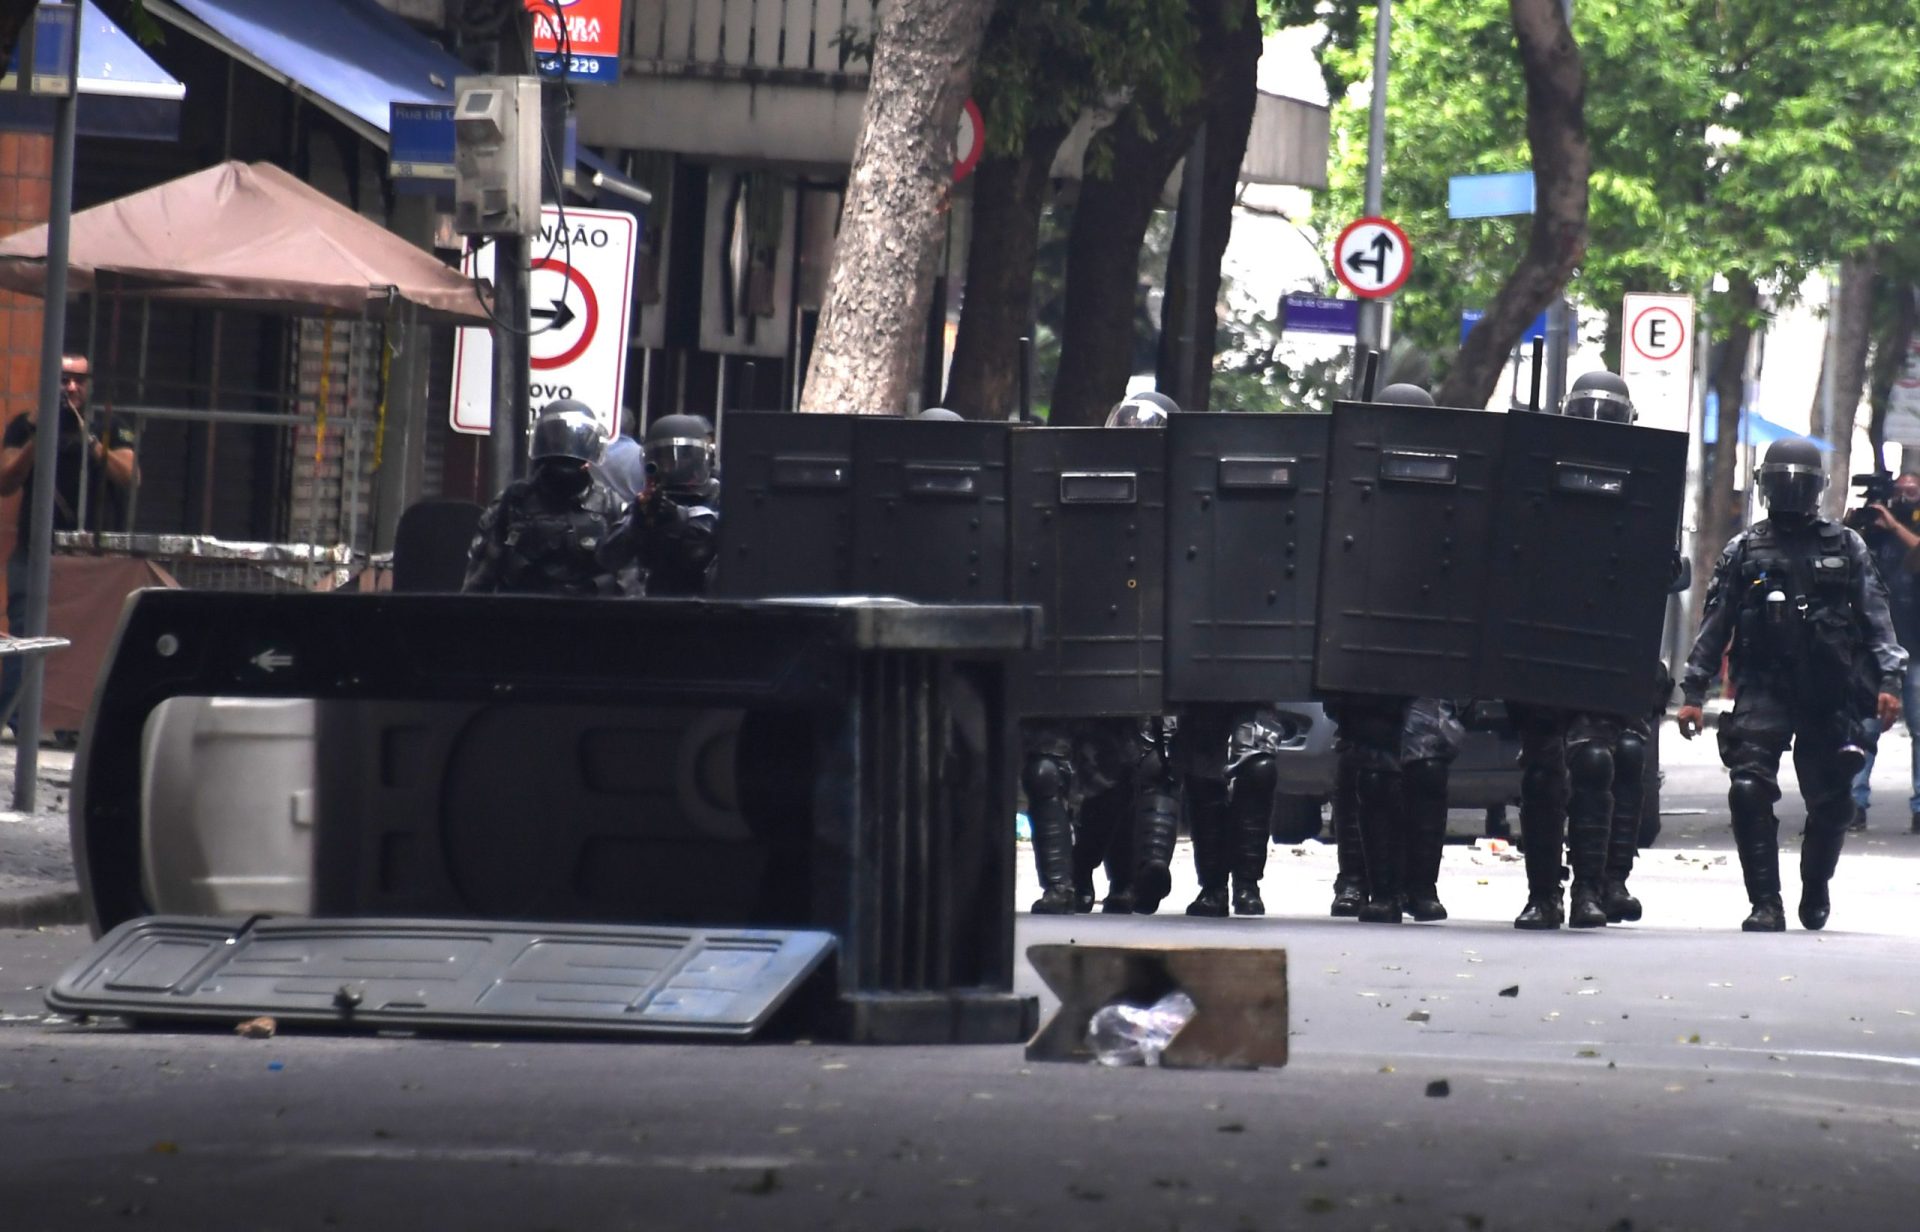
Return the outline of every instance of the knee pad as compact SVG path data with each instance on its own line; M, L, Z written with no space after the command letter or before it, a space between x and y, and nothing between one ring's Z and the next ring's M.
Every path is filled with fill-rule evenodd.
M1605 791L1610 789L1613 780L1614 758L1612 751L1603 742L1590 740L1573 745L1569 750L1568 769L1571 784L1578 789L1589 791Z
M1780 797L1778 784L1750 771L1736 771L1731 777L1729 791L1729 805L1736 815L1763 816L1770 812L1772 806Z
M1069 794L1072 784L1072 765L1064 758L1043 754L1029 757L1023 768L1022 784L1030 803L1063 799Z
M1615 774L1636 777L1644 772L1646 752L1646 740L1638 731L1626 730L1619 735L1614 752Z
M1229 769L1227 784L1229 802L1245 808L1248 801L1270 800L1276 789L1277 779L1273 755L1264 753L1247 756Z
M1448 761L1440 758L1424 758L1410 761L1403 767L1403 790L1408 798L1445 799L1448 788Z

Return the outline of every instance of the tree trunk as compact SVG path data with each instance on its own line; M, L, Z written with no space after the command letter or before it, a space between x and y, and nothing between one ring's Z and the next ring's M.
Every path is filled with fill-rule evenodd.
M1146 231L1172 171L1190 147L1224 61L1254 4L1229 6L1218 0L1192 0L1188 7L1196 27L1194 62L1202 79L1200 96L1172 116L1157 106L1128 105L1110 128L1111 177L1083 180L1068 246L1067 275L1060 357L1051 401L1050 424L1069 426L1099 425L1113 403L1123 397L1132 366L1134 314L1138 298L1140 254Z
M1901 280L1895 280L1889 288L1895 299L1893 312L1887 326L1875 343L1869 399L1871 414L1870 432L1876 469L1885 469L1886 425L1894 383L1902 373L1918 325L1915 298L1915 287ZM1920 469L1909 464L1903 455L1902 471Z
M1181 374L1180 365L1188 288L1185 267L1190 220L1184 207L1179 211L1165 286L1157 375L1158 389L1175 396L1188 389L1195 393L1183 410L1209 410L1217 327L1217 308L1222 277L1221 266L1230 237L1239 182L1238 174L1245 157L1258 96L1258 66L1264 44L1255 3L1248 0L1218 63L1219 71L1206 100L1198 270L1194 298L1199 306L1192 373Z
M814 412L905 413L910 407L951 186L956 128L993 0L891 0L881 8L869 85L825 298L800 410Z
M1874 290L1880 258L1878 249L1869 249L1864 255L1842 261L1829 299L1828 330L1832 340L1823 347L1820 380L1816 388L1810 421L1815 427L1814 435L1827 439L1835 448L1836 472L1822 498L1823 510L1829 518L1841 515L1851 491L1845 480L1851 469L1851 451L1858 408L1866 384ZM1828 358L1835 360L1830 419L1825 402Z
M1747 362L1753 335L1753 314L1758 304L1758 288L1745 273L1729 273L1730 286L1723 311L1728 321L1721 353L1710 377L1718 400L1716 442L1707 453L1707 467L1703 482L1695 546L1694 584L1689 591L1690 628L1698 629L1711 572L1720 552L1743 524L1743 507L1735 498L1736 461L1740 447L1740 423L1745 391Z
M1590 152L1584 125L1584 68L1560 0L1508 0L1527 88L1527 134L1536 187L1536 207L1527 251L1460 352L1435 399L1443 405L1477 407L1486 405L1504 372L1508 356L1528 324L1561 292L1586 251Z
M1040 219L1044 207L1052 162L1067 129L1029 130L1020 156L983 159L973 177L973 212L967 262L965 296L945 400L950 408L969 418L1006 419L1017 407L1022 359L1019 341L1032 328L1033 286Z

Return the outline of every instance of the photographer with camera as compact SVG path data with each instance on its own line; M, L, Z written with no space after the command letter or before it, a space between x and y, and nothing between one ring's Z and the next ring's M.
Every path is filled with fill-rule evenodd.
M1861 490L1863 505L1847 514L1845 523L1864 537L1886 589L1897 641L1911 653L1920 649L1920 552L1920 476L1910 473L1894 478L1884 474L1853 476L1853 482ZM1866 829L1875 754L1869 749L1865 766L1856 777L1851 790L1855 809L1849 829L1860 833ZM1920 834L1920 739L1914 741L1908 821L1912 832ZM1914 732L1913 705L1920 700L1920 673L1910 673L1903 698L1910 737Z

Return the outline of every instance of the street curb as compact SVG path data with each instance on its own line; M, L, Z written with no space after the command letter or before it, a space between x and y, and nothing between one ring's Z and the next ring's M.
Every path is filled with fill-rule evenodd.
M83 924L85 916L78 886L69 888L0 900L0 928L19 929L58 925Z

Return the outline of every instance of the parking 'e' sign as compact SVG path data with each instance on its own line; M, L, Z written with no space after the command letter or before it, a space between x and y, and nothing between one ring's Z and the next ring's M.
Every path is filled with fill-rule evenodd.
M1340 234L1335 244L1334 263L1336 277L1355 294L1364 298L1383 298L1393 295L1405 284L1412 268L1412 246L1404 231L1389 219L1369 216L1354 220Z

